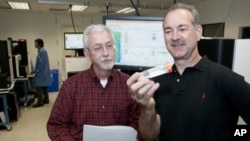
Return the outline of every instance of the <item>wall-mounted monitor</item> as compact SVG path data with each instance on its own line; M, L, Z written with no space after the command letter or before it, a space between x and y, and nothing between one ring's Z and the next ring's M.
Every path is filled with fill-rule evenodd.
M83 33L81 32L65 32L64 35L64 49L67 50L76 50L83 49L84 45L83 44Z
M157 17L135 16L103 16L103 24L104 24L111 28L115 37L116 49L116 54L115 67L119 69L124 70L141 71L155 66L160 65L168 61L172 64L173 60L172 57L165 47L164 37L162 25L163 17Z
M71 50L75 51L75 56L84 56L83 49L84 48L83 41L83 32L65 32L64 35L64 49L67 50Z

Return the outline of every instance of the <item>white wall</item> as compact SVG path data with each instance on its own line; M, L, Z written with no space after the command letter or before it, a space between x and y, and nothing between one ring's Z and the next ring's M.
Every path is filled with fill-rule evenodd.
M0 24L0 40L7 40L8 37L10 37L14 40L17 40L21 38L27 39L27 43L29 59L35 64L35 59L37 54L37 50L34 46L34 40L37 38L41 38L44 40L44 44L45 48L48 52L50 63L51 68L59 69L59 74L62 67L62 60L64 57L64 47L62 27L66 25L72 26L71 18L69 14L50 14L44 13L14 12L0 12L1 21ZM88 25L92 23L101 23L101 18L102 17L98 16L94 18L89 16L73 15L75 24L80 32Z
M60 73L62 69L62 60L64 57L64 47L63 38L62 27L66 25L72 25L70 13L62 14L33 13L27 12L18 12L0 11L0 15L1 19L0 24L0 40L6 40L9 36L14 40L21 38L26 38L28 47L29 54L29 58L35 63L35 58L37 51L34 46L34 40L37 38L42 38L45 43L45 47L49 53L50 64L52 68L58 68ZM232 38L238 38L239 28L241 26L250 26L249 10L250 0L235 0L235 4L231 14L225 26L225 37ZM202 24L211 23L217 23L223 21L228 11L231 1L229 0L206 0L206 1L199 3L195 5L199 12L201 17L200 19ZM92 23L102 23L102 15L93 15L73 14L74 21L76 26L78 26L79 31L83 31L86 26ZM158 14L153 12L154 16L162 16L162 12ZM147 16L146 14L141 16Z
M249 10L250 2L249 0L207 0L203 2L196 5L195 6L199 12L201 24L215 23L219 23L224 21L229 11L230 6L232 2L233 1L234 1L233 9L232 10L225 24L225 31L224 36L228 38L235 38L235 39L239 37L239 27L244 26L250 26L250 20L249 15L250 11Z
M234 56L233 63L233 71L234 71L244 76L246 81L249 83L250 83L250 64L249 66L250 59L249 55L250 51L250 39L239 39L235 40Z

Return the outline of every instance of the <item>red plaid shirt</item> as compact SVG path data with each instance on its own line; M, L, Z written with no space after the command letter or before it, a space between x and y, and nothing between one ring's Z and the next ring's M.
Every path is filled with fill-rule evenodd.
M91 68L73 76L66 80L61 88L57 98L52 109L47 125L48 134L53 141L73 140L82 141L83 135L83 124L100 125L125 125L133 127L137 130L139 112L139 108L137 103L133 100L131 98L127 88L126 82L129 76L114 69L112 75L109 77L108 82L105 88L102 87L99 80L95 74L92 67Z

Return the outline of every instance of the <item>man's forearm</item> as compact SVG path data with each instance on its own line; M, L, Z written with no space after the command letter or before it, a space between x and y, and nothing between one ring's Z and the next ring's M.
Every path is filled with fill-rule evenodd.
M153 141L157 140L160 132L160 119L159 115L157 115L154 109L152 110L147 110L141 109L141 111L139 119L139 130L142 137L145 141Z

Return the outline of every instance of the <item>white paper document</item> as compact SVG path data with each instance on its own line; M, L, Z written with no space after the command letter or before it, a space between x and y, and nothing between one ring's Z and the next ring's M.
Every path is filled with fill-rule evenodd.
M83 128L83 141L136 141L137 133L137 132L134 128L127 126L114 125L112 126L100 126L88 125L84 125Z

